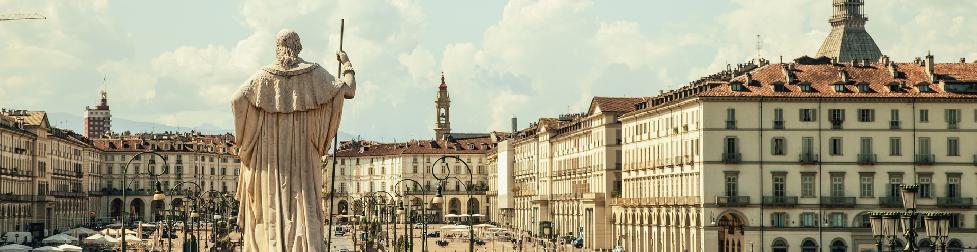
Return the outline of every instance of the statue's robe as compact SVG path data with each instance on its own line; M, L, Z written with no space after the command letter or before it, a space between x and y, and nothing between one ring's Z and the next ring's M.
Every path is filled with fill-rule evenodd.
M320 162L322 156L327 155L331 142L336 134L341 115L344 98L352 98L351 85L337 80L318 64L303 62L287 70L273 65L265 67L250 78L232 100L232 108L235 120L236 142L239 146L242 172L239 178L237 194L240 204L238 223L244 233L244 251L257 252L314 252L325 251L324 236L329 234L323 229L324 216L321 204L323 181Z

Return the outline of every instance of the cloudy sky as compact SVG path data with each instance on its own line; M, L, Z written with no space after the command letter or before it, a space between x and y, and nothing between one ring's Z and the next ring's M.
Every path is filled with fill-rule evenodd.
M591 96L650 96L757 56L756 34L762 35L760 55L774 62L814 54L829 31L830 0L711 0L689 1L638 0L598 1L578 0L448 1L378 0L232 1L228 0L124 1L0 1L0 14L37 12L48 17L47 21L0 21L0 107L81 114L84 106L96 103L99 88L108 88L114 117L186 127L209 125L231 129L229 98L258 67L271 63L274 55L273 37L283 27L299 31L304 47L303 57L335 70L340 18L346 18L345 48L356 68L359 87L356 98L346 104L341 131L379 140L432 137L434 118L433 100L441 71L445 72L452 99L452 124L455 132L479 132L508 129L508 119L516 115L522 127L539 117L586 110ZM962 57L977 60L977 17L973 16L977 1L941 0L869 0L866 7L869 30L884 53L899 61L909 61L931 50L939 61L955 61Z

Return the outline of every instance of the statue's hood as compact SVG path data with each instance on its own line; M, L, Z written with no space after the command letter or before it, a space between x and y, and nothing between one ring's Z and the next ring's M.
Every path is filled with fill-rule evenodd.
M233 100L247 99L250 104L267 112L276 113L287 113L313 110L330 101L336 96L339 89L335 85L334 77L319 65L314 63L302 62L295 67L284 69L271 65L264 67L247 81Z

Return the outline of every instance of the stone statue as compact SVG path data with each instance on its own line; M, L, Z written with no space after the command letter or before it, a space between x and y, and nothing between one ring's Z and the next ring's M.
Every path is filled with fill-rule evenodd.
M328 232L323 229L324 216L320 199L323 181L320 165L321 157L327 155L333 139L336 135L344 100L353 98L356 90L354 72L345 51L336 52L341 66L339 78L335 78L318 64L307 62L298 56L302 48L298 34L291 30L283 30L277 34L276 62L261 69L250 78L232 100L232 108L235 120L236 142L240 148L239 152L242 168L237 191L240 201L238 223L244 232L244 251L259 252L313 252L326 251L324 237Z

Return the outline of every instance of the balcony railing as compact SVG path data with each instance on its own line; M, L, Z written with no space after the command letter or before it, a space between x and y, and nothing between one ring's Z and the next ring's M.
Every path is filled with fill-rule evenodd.
M937 197L937 205L940 207L970 208L973 204L973 198L955 197Z
M798 197L794 196L763 196L763 202L765 205L782 206L792 206L797 205Z
M879 197L879 205L883 207L889 207L900 208L904 205L903 204L900 197L886 196L888 197Z
M826 197L821 197L821 204L826 206L845 207L850 207L855 205L855 197L832 196L828 196Z
M734 120L727 120L726 123L726 129L735 129L737 128L736 121Z
M915 156L915 160L916 164L921 165L931 165L936 162L935 161L935 155L933 154L916 154Z
M808 153L803 153L799 154L799 162L803 164L815 164L817 163L819 159L819 155L818 154Z
M773 128L776 129L784 129L784 121L780 120L778 121L774 121Z
M843 121L831 121L832 127L831 125L831 129L842 129L842 127Z
M973 163L976 167L977 165L977 155L976 153L973 157Z
M741 206L749 204L749 196L717 196L716 200L716 204L722 206Z
M87 197L87 193L83 192L73 192L55 191L51 191L50 190L49 195L57 197L63 197L82 198Z
M877 154L858 154L858 158L857 163L865 165L866 164L875 164L877 161Z
M890 121L890 129L900 129L901 127L901 122L899 121Z
M722 162L725 163L738 163L742 161L742 154L740 153L723 153L722 158Z

